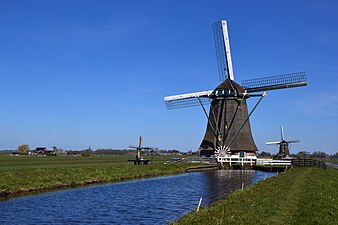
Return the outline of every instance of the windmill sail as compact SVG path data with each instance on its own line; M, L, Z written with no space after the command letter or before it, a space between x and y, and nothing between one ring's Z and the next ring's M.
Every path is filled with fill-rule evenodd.
M266 77L257 79L246 80L242 81L242 85L248 93L253 92L259 92L264 91L281 89L288 88L304 86L308 85L307 84L306 74L303 72L296 72L298 73L293 73L275 76Z
M214 37L218 67L219 75L221 81L228 79L234 80L234 79L231 56L230 51L229 37L228 36L227 24L225 20L223 20L213 24Z
M291 140L286 140L286 142L291 143L298 143L301 141L298 139L293 139Z
M272 142L266 142L266 145L272 145L279 144L282 142L280 141L274 141Z
M266 145L273 145L277 144L278 145L282 143L282 142L291 143L299 143L300 141L299 139L285 140L283 139L279 141L266 142Z
M266 142L266 145L280 144L281 142L294 143L299 143L300 141L299 139L295 139L287 140L285 139L284 130L283 126L279 127L281 128L280 133L281 131L280 135L281 133L281 139L280 141L276 141Z
M167 109L172 109L189 107L198 106L202 103L204 105L210 104L210 100L209 98L210 94L214 91L201 91L203 92L198 92L186 94L176 95L172 96L168 96L164 98L165 104Z
M139 142L139 146L141 149L142 143L142 137L140 135Z

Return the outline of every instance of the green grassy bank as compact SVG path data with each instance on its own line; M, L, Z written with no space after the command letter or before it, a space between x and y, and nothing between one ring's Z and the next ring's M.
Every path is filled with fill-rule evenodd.
M329 225L338 224L338 170L331 168L327 170L312 168L292 168L287 172L258 183L243 190L236 191L225 200L216 203L210 206L202 207L198 213L193 212L182 218L173 224L210 224L214 225L219 224L265 224L269 225L288 224L322 224Z
M34 192L45 191L67 187L73 187L82 185L120 181L126 179L131 179L179 173L185 170L190 164L183 164L185 163L165 165L163 164L169 157L155 157L152 165L134 165L126 161L132 157L120 156L112 156L96 157L92 157L0 157L0 196L1 198Z

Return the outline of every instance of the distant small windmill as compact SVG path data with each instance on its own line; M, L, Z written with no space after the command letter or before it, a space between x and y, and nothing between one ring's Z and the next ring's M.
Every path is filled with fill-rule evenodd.
M266 145L275 145L279 146L279 153L275 156L276 159L289 158L290 153L289 150L289 145L293 143L298 143L301 141L297 140L285 140L284 131L283 126L281 126L281 140L279 141L266 142Z
M252 163L256 158L256 153L257 149L252 136L249 118L258 105L266 94L265 91L295 87L306 86L307 84L306 76L304 72L300 72L269 77L242 81L242 85L237 84L234 80L227 25L226 21L222 20L213 24L213 26L219 75L221 83L213 90L164 97L165 104L167 109L172 109L193 106L201 106L207 118L208 122L205 134L199 149L200 156L207 156L216 155L218 161L232 164L232 160L241 164L246 163ZM260 97L249 114L246 100L252 97ZM210 104L209 114L205 107L206 104Z
M130 161L134 162L134 165L147 164L148 164L150 160L147 160L143 159L141 152L143 150L150 150L153 148L149 147L142 147L142 145L143 141L141 136L140 135L139 141L139 145L137 146L129 146L129 148L133 148L136 149L136 156L134 160L127 160Z

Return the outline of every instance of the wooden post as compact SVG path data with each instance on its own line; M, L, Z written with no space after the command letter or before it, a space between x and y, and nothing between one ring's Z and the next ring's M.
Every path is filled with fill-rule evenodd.
M198 208L197 206L197 211L198 213L202 200L202 196L199 201Z

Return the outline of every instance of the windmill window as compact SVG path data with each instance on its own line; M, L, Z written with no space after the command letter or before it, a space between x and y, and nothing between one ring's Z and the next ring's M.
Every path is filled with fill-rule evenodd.
M239 154L240 157L245 157L245 152L244 151L240 151Z

